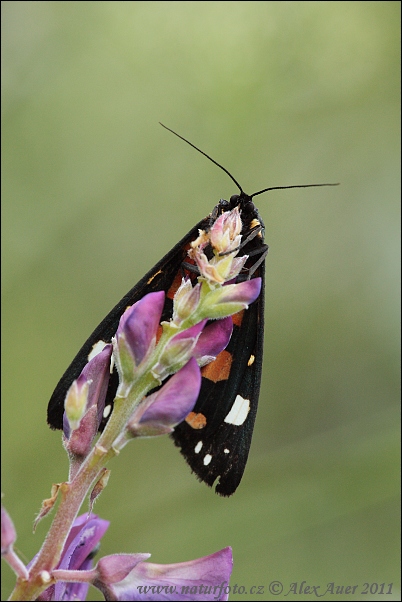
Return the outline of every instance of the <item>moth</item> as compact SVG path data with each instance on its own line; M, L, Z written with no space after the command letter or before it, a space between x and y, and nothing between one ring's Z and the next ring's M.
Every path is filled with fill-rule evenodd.
M163 290L166 294L162 320L167 321L172 317L173 298L184 276L196 282L197 268L189 261L188 252L191 242L197 238L200 230L208 231L217 218L223 213L239 207L242 224L242 240L237 257L248 256L247 262L235 282L258 277L262 279L261 294L248 308L232 316L233 331L229 344L212 362L202 368L202 385L195 407L186 419L175 428L171 436L192 470L200 480L211 486L215 485L215 492L223 496L230 496L235 492L243 476L249 453L257 410L261 379L263 354L265 260L269 249L264 240L264 224L252 199L269 190L334 185L322 184L270 187L248 196L228 170L190 142L167 127L163 126L205 156L227 174L238 188L239 192L230 197L229 201L221 199L208 215L194 226L114 307L89 336L59 381L49 401L47 419L51 429L62 429L65 397L72 382L78 377L88 360L88 356L99 341L110 342L117 329L120 318L128 306L132 305L149 293ZM106 400L105 413L109 418L118 384L117 371L111 373ZM101 431L107 423L106 417L100 425Z

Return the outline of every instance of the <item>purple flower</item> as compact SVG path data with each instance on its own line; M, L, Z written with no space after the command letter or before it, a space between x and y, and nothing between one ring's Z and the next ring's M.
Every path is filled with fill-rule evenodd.
M242 303L246 308L254 301L258 298L261 290L261 278L257 277L234 285L228 285L222 288L220 302L223 303Z
M195 346L202 331L207 321L206 319L205 319L190 327L184 330L178 334L172 337L171 341L167 344L166 350L172 350L176 349L181 351L182 350L192 350Z
M41 593L37 599L41 601L60 600L85 600L90 584L99 589L107 600L159 601L168 600L176 601L199 600L227 600L230 589L229 582L233 565L231 548L225 548L211 555L191 561L175 564L164 565L145 562L151 555L147 553L105 555L93 568L93 557L97 551L99 543L110 523L93 514L85 514L75 519L74 523L66 542L59 562L49 577L57 582ZM28 565L28 570L34 561L35 557Z
M205 297L203 301L203 307L198 311L202 317L207 317L210 319L220 319L234 314L248 307L252 302L256 300L260 293L261 287L261 278L258 277L253 279L236 284L228 284L210 291Z
M100 560L98 564L98 578L92 583L104 593L106 600L129 601L190 601L227 600L230 591L229 582L233 565L231 548L227 547L211 555L191 561L181 563L164 565L145 562L137 562L134 557L135 566L123 580L116 582L113 578L113 563L115 567L115 571L119 570L120 562L109 557ZM107 571L109 562L111 568Z
M190 357L194 357L198 360L199 364L203 365L213 360L228 344L232 331L232 320L230 317L225 320L219 320L212 323L204 329L205 324L208 323L206 319L172 337L166 346L158 362L153 368L153 372L162 380L168 376L181 368L184 363L188 361Z
M154 436L172 432L174 427L185 419L192 410L198 397L201 384L201 376L200 369L195 359L191 358L186 365L169 379L161 389L147 397L144 401L135 411L128 425L131 435L136 436Z
M66 542L62 553L61 560L53 572L53 577L60 580L55 584L46 589L37 599L41 601L56 600L85 600L89 585L89 580L85 578L85 574L83 571L91 570L93 563L92 555L96 552L98 544L109 526L109 522L102 519L95 515L84 514L75 519L74 523ZM73 581L73 577L71 571L77 572L77 581L82 571L82 578L81 582L67 582L67 578ZM66 581L61 580L64 574Z
M117 344L119 345L119 338L124 337L137 367L142 362L152 348L155 343L157 330L159 325L165 298L165 293L162 291L146 294L143 298L126 310L120 319L119 326L116 333Z
M203 329L193 350L193 354L199 361L202 366L206 363L202 358L208 358L211 362L228 344L232 335L233 325L233 321L230 315L229 317L219 320L214 321Z

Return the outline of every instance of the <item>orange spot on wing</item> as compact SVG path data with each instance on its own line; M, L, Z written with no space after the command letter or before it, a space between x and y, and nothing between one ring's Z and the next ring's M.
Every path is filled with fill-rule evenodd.
M232 318L233 324L239 327L240 327L242 322L243 316L245 310L243 310L239 312L233 315L232 314Z
M220 352L215 360L202 368L201 370L202 376L216 383L217 381L227 380L229 376L232 363L232 355L224 350Z
M182 275L180 271L176 274L176 275L167 293L167 297L172 300L174 298L175 294L180 286L182 281Z
M189 425L191 427L196 430L201 429L205 427L207 423L206 417L201 413L190 412L186 418L185 420Z
M156 343L158 343L162 335L163 331L163 329L161 325L159 325L157 330L156 339Z
M168 291L167 292L167 296L169 299L173 299L176 292L181 284L183 275L182 270L179 270L174 279ZM190 248L190 244L186 244L183 248L183 251L188 251ZM195 263L190 258L186 257L185 261L189 263Z

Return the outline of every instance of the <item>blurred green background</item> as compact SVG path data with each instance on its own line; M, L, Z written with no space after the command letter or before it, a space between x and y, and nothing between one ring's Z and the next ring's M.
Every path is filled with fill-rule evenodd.
M231 595L231 600L286 599L267 592L270 581L279 579L287 592L290 583L304 581L325 588L328 582L344 585L394 583L390 600L399 598L399 205L399 36L400 2L10 2L2 2L3 48L3 174L3 403L2 424L4 501L18 529L18 548L26 561L38 550L51 520L45 519L32 537L32 520L53 483L67 479L67 462L58 433L46 428L46 403L57 381L87 336L128 289L222 198L237 192L225 174L157 124L162 121L224 164L250 193L268 186L340 181L341 187L273 192L257 198L271 252L267 259L265 359L262 389L252 449L243 481L233 498L223 499L195 479L168 437L132 443L111 466L111 479L94 510L112 523L102 543L102 552L151 552L153 562L169 563L193 559L231 544L235 557L232 585L264 585L265 596ZM8 595L14 579L8 567L3 574L2 600ZM356 595L328 596L324 599L356 599Z

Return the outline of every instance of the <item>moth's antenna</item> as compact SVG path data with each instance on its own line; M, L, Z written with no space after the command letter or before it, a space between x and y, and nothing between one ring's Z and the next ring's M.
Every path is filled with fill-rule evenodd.
M241 186L228 170L212 158L206 153L197 147L192 143L177 133L160 122L159 123L163 127L188 144L209 159L213 163L225 172L232 180L240 190L241 194L245 194ZM296 188L318 187L329 186L336 186L340 183L324 183L322 184L294 185L285 186L269 187L250 195L250 199L265 192L273 190Z
M225 172L229 176L239 189L242 194L244 192L241 186L226 168L221 165L207 154L189 141L177 133L160 122L159 122L161 126L169 131L188 144L206 157L217 166Z
M323 184L319 184L297 185L292 185L284 186L270 187L262 190L251 195L249 196L252 198L255 196L259 195L267 191L283 189L296 188L320 187L327 186L337 186L341 183L324 183Z

